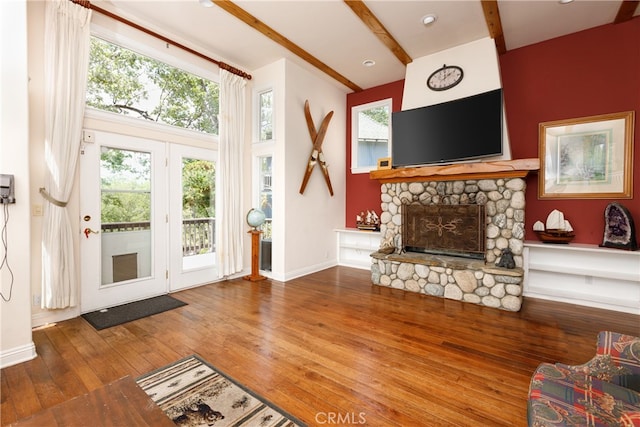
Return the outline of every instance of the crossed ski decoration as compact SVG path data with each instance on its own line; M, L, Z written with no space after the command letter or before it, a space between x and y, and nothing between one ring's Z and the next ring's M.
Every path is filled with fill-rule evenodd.
M299 192L303 194L312 172L316 164L319 163L327 185L331 196L333 196L333 191L326 162L322 150L323 139L324 139L328 126L334 112L330 111L322 121L319 129L317 132L311 115L308 100L305 101L304 109L306 121L313 145L311 153L308 160L306 170Z

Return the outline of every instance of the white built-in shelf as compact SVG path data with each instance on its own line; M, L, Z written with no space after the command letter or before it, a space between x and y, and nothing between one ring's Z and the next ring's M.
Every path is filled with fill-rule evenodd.
M525 246L525 280L524 295L528 296L556 300L633 313L640 314L640 251L631 251L600 247L596 245L580 244L552 244L533 241L526 241Z
M337 244L338 264L340 265L364 269L370 269L372 264L370 254L378 250L381 239L381 234L377 231L363 231L356 228L335 229L337 236Z

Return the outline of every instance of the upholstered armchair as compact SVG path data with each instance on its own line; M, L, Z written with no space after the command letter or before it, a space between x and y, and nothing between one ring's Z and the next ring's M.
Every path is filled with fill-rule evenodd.
M538 366L531 379L528 402L528 421L530 427L567 426L640 426L640 338L613 332L603 331L598 334L597 349L596 355L585 364L572 366L560 363L553 364L543 363Z

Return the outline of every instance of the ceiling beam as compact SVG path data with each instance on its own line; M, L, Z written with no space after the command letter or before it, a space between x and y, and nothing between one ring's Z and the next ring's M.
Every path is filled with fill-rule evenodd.
M344 85L357 92L363 89L309 53L263 22L229 0L213 0L213 3L277 43L326 74Z
M489 30L490 35L494 40L498 54L503 54L507 52L506 47L497 0L483 0L481 1L486 23Z
M343 0L361 20L376 36L396 57L404 66L412 62L412 59L403 48L389 32L369 8L364 3L362 0Z
M637 8L640 3L640 0L623 0L620 5L614 23L617 24L627 21L633 18L635 12Z

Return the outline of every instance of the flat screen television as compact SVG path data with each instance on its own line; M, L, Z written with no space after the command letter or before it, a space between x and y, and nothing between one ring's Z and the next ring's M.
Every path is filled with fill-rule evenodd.
M503 113L502 88L439 104L392 113L392 164L393 168L447 163L498 156L502 154Z

